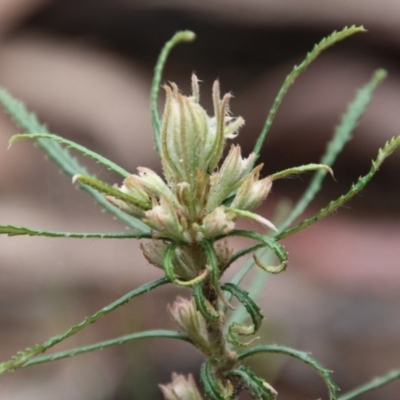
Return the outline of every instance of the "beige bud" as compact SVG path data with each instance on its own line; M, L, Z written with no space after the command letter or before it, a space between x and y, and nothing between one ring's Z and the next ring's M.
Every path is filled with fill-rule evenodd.
M191 374L186 377L183 375L179 375L173 372L172 377L172 382L168 384L164 385L159 385L162 391L165 400L202 400L202 398L192 375Z
M193 342L204 354L209 355L210 351L209 352L208 334L205 320L201 313L197 311L195 303L193 299L186 299L179 296L174 302L173 304L168 306L168 311L171 318L178 326L180 330L188 336Z
M245 210L252 210L257 207L265 200L269 193L272 186L272 178L269 176L259 181L259 174L263 164L261 164L254 169L245 179L239 188L235 197L230 207Z
M211 185L210 192L207 203L207 210L211 210L222 203L239 185L241 180L249 173L255 156L252 152L248 158L242 158L240 146L236 145L232 145L228 154L221 166L219 172L213 174L211 178Z

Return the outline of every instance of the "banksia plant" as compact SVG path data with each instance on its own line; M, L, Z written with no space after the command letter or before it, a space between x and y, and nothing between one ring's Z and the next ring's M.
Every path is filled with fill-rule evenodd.
M282 273L288 265L288 253L280 243L281 239L295 233L327 216L363 189L382 163L400 144L400 137L393 138L383 146L367 174L359 179L346 194L331 202L312 217L292 226L293 221L300 216L318 191L326 174L333 175L331 167L337 155L350 138L376 87L386 74L383 70L376 71L370 81L358 92L344 115L319 163L305 165L270 174L264 173L263 164L258 162L260 152L285 93L301 72L326 48L355 33L364 31L363 27L349 27L330 35L314 47L301 64L296 65L283 83L252 152L243 157L240 146L233 142L244 124L244 118L231 116L229 105L231 94L221 95L219 82L215 81L212 89L213 115L209 116L201 105L199 81L195 75L191 76L192 90L190 95L183 94L174 82L163 87L166 99L163 114L160 119L157 106L163 68L170 51L177 43L194 40L194 34L188 31L178 32L165 46L156 65L151 95L151 111L155 145L160 157L163 174L159 174L142 165L132 174L106 158L64 138L49 133L25 107L5 91L0 91L0 100L4 108L26 133L13 136L9 143L22 139L33 139L67 175L71 176L74 183L94 197L100 205L123 221L131 230L127 233L70 233L43 231L9 225L0 227L1 234L55 237L143 239L141 249L146 260L163 271L163 277L137 288L60 334L41 344L17 353L13 358L0 364L0 373L51 361L133 340L164 337L190 342L203 354L205 359L200 371L200 379L204 395L211 400L237 399L244 390L257 399L275 400L279 395L271 384L253 372L246 364L247 358L260 353L276 353L296 358L313 368L325 381L330 400L338 399L338 388L330 373L307 353L279 345L259 344L255 335L262 325L264 317L261 309L257 304L257 291L254 284L243 288L243 278L254 264L268 274ZM165 284L171 284L191 288L191 298L178 297L166 310L179 331L157 330L133 333L116 339L49 355L39 355L136 297ZM265 201L275 181L284 177L310 171L316 172L303 196L284 221L277 225L257 213L257 207ZM187 377L173 373L171 383L159 385L166 400L199 400L203 397L191 374ZM107 183L92 176L73 158L65 147L78 151L121 176L121 182ZM246 255L253 255L230 281L224 281L224 274L233 262ZM235 252L228 243L231 236L246 237L255 241L252 245ZM240 217L258 221L259 231L236 229L236 222ZM370 383L339 398L349 400L379 384ZM247 314L245 318L239 315L232 304L233 300L242 304ZM380 385L396 378L400 373L392 373L380 379Z

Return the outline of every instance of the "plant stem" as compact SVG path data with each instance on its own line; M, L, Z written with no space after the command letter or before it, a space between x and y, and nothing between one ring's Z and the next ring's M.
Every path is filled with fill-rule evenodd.
M206 319L208 337L213 355L211 362L213 366L216 377L223 379L234 367L237 363L237 356L236 352L229 350L226 345L226 341L223 330L223 322L225 318L223 314L217 319ZM203 288L205 297L216 310L220 310L220 301L217 292L210 279L208 278L205 282Z

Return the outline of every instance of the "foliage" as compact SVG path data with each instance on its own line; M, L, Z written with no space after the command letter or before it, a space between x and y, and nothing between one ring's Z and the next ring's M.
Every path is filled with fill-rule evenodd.
M276 353L295 358L313 368L325 382L331 400L349 400L400 377L399 371L394 371L340 397L331 373L307 353L278 345L252 345L265 317L256 302L261 283L254 281L246 290L241 287L242 280L254 265L260 267L266 276L283 272L288 264L288 253L279 241L326 217L353 197L372 179L382 163L400 144L400 136L391 139L380 149L367 174L359 178L346 193L329 203L313 216L291 226L313 200L328 172L333 175L331 167L351 135L367 106L376 87L387 76L384 70L376 71L369 82L357 92L335 131L320 162L288 169L260 179L261 165L255 166L261 150L283 97L295 80L322 51L341 40L365 29L353 26L333 33L316 45L303 61L290 72L279 91L252 152L248 158L242 158L240 146L233 146L224 160L222 154L226 141L235 137L244 120L240 117L234 118L228 114L230 95L220 96L218 80L213 85L214 117L209 117L199 103L199 85L196 77L192 76L192 96L183 96L175 84L165 87L167 98L163 118L159 116L157 107L163 68L170 52L176 44L193 40L196 36L190 31L179 32L164 46L156 66L151 93L151 113L155 144L164 170L164 179L147 168L139 168L139 174L132 175L113 162L78 144L50 133L23 105L4 90L0 90L0 102L16 123L25 133L12 136L10 144L23 139L35 140L38 145L63 172L73 178L74 183L94 197L99 204L131 228L129 233L85 233L48 231L0 224L0 234L76 238L149 239L141 248L147 260L164 271L165 277L142 285L63 332L40 344L22 351L0 365L0 373L72 356L139 339L162 338L178 339L192 344L202 351L206 359L199 373L205 394L212 400L235 399L246 388L258 399L275 399L278 395L274 388L251 370L244 361L258 353ZM134 298L167 283L192 288L192 299L179 298L167 309L181 332L158 330L137 332L106 341L49 355L40 355L55 345L80 331ZM274 181L290 174L297 174L314 170L314 176L304 194L285 220L276 225L253 211L267 196ZM95 160L99 164L124 178L122 187L114 187L91 176L71 154L67 147ZM160 386L166 399L201 399L193 379L174 374L171 384ZM224 273L234 261L248 254L254 255L227 284L220 281ZM235 229L235 221L241 217L253 219L265 226L267 233ZM233 254L227 239L233 236L250 238L256 243ZM233 297L244 306L247 315L234 311L230 302ZM253 336L252 340L242 341L239 336ZM271 265L272 255L278 260L277 265Z

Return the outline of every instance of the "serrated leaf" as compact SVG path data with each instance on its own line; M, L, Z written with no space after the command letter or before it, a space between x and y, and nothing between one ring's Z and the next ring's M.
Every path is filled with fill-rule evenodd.
M96 178L91 176L78 174L73 177L73 183L78 182L86 185L104 194L115 197L117 199L121 200L142 210L147 210L151 209L151 205L150 201L146 202L142 200L127 194L116 188Z
M5 234L9 236L23 236L21 235L30 236L56 237L73 238L79 238L86 239L90 238L109 239L141 239L146 238L151 239L153 235L144 233L143 234L125 233L94 233L96 232L90 233L66 232L53 231L35 230L30 228L24 227L19 227L11 225L0 225L0 234Z
M395 380L400 378L400 369L396 369L382 376L373 378L372 380L358 387L339 397L339 400L350 400L383 386Z
M353 132L360 120L372 98L372 95L377 87L387 75L386 71L380 69L375 71L370 81L357 91L354 98L341 118L340 124L336 127L332 138L326 147L325 153L321 158L321 163L329 166L333 165L337 157L352 137ZM281 232L293 223L292 222L302 214L321 188L322 182L326 175L326 171L320 170L315 173L306 190L289 215L279 227Z
M189 42L194 40L196 36L192 31L187 30L178 32L165 44L160 54L155 67L151 91L151 119L153 130L154 139L156 151L160 153L160 139L161 123L158 111L158 99L163 70L168 57L172 49L178 44L182 42Z
M204 240L199 244L204 248L206 255L208 265L210 268L210 279L213 286L218 296L222 301L225 305L232 309L233 307L227 300L223 294L220 287L220 270L218 260L214 246L212 241L208 240Z
M202 283L198 283L193 286L193 290L192 295L194 297L196 305L197 310L205 317L203 318L217 320L219 317L219 313L205 297L203 293L202 287Z
M256 156L253 162L254 166L260 155L261 149L275 117L277 111L287 91L301 73L310 65L312 61L318 57L320 53L337 42L342 40L349 36L359 32L363 32L366 30L362 27L352 26L350 27L346 27L342 30L338 32L334 32L322 40L308 53L303 61L299 65L295 65L291 72L287 76L279 91L269 112L267 119L255 145L253 152Z
M288 347L276 345L264 345L260 346L256 346L242 352L238 355L238 360L243 360L250 356L262 353L283 354L297 359L312 367L323 379L327 387L329 394L330 400L337 400L338 387L334 381L331 375L331 371L325 368L320 364L308 353L293 349Z
M245 335L251 335L256 333L260 327L262 321L264 317L259 306L253 301L248 292L242 289L238 286L232 283L226 283L220 287L221 289L227 291L237 298L239 302L243 305L250 316L253 324L252 326L247 326L234 322L229 326L228 331L230 341L239 346L245 346L250 343L242 343L236 338L236 334Z
M114 172L120 175L125 178L129 176L130 173L118 165L99 154L94 152L79 144L54 134L42 133L31 133L29 134L19 134L12 136L9 142L11 144L19 140L28 139L47 139L55 141L61 144L73 149L90 158L91 158L99 164L105 166L109 170Z
M334 177L332 169L327 165L323 164L315 164L311 163L306 165L295 167L289 168L285 170L280 171L274 174L272 174L272 179L275 180L283 178L289 176L312 171L317 171L322 170L330 173L332 177Z
M370 171L365 175L359 178L357 182L353 185L347 193L328 203L328 205L320 210L313 216L304 220L296 226L281 233L276 236L276 239L279 240L303 229L322 219L331 214L340 207L361 191L373 177L384 160L392 154L400 145L400 136L397 136L388 141L378 152L377 158L372 163Z
M152 338L161 338L176 339L192 343L189 337L178 332L167 330L155 329L157 330L151 330L124 335L119 337L100 342L63 351L43 356L36 357L30 360L23 365L23 368L35 365L58 360L75 356L117 345L120 345L131 341Z
M210 400L230 400L232 393L222 394L223 388L219 380L215 380L212 374L210 361L208 359L202 366L200 372L200 378L203 385L204 391L207 396Z
M149 282L137 288L121 297L117 300L88 317L79 323L69 328L68 330L61 334L50 338L43 343L27 349L16 354L11 359L0 364L0 375L7 371L20 368L24 365L31 359L66 339L72 336L103 317L134 298L146 293L162 285L169 283L167 279L164 278Z
M252 371L248 368L242 365L241 367L230 372L229 375L235 375L240 377L243 382L254 395L260 400L275 400L278 394L272 386L259 377Z
M166 276L169 280L178 285L186 287L189 286L193 286L204 280L207 276L209 272L207 268L200 274L196 277L192 279L187 281L179 280L174 271L174 261L175 251L178 246L178 243L172 243L167 246L162 262L163 268Z
M34 133L38 132L49 133L46 126L40 123L35 115L27 110L23 103L14 98L5 89L0 89L0 102L6 111L20 128L30 133ZM71 177L77 174L81 174L85 175L89 173L70 153L67 149L63 148L59 143L45 139L36 139L39 148L45 152L50 160L58 166L63 172ZM130 227L141 233L147 233L151 230L142 221L121 211L106 200L103 195L90 187L85 185L80 185L81 189L87 192L106 210L114 215Z
M278 243L276 239L253 231L239 230L233 230L223 237L232 236L239 236L251 238L261 242L262 246L257 245L244 249L248 252L258 248L265 247L271 249L277 257L280 262L280 264L276 266L267 266L263 264L259 258L255 254L254 259L258 266L267 272L275 274L279 273L285 270L287 265L288 259L288 254L284 246ZM236 253L234 256L237 257ZM231 262L229 260L229 265Z

